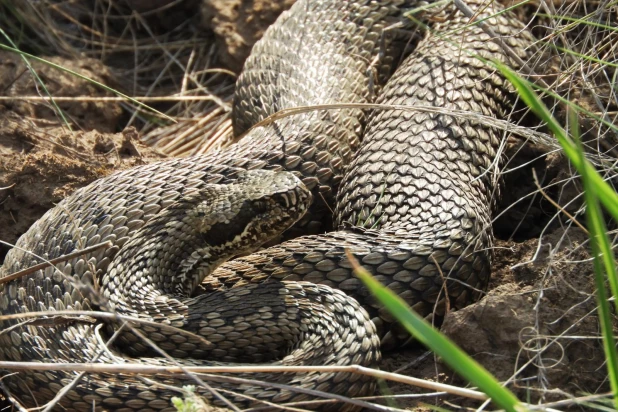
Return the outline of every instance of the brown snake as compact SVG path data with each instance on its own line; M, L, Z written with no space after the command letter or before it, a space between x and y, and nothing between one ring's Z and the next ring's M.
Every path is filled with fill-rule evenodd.
M114 246L55 265L7 284L0 292L1 315L46 311L103 309L140 319L122 327L109 349L105 348L106 333L90 318L70 317L52 326L27 324L28 319L2 321L0 359L40 362L133 362L151 365L211 365L223 362L273 362L280 365L377 365L380 342L392 345L407 339L353 275L343 249L348 248L363 265L422 314L443 313L448 302L455 309L469 303L485 286L490 273L491 209L500 162L497 150L502 137L498 131L472 120L411 110L376 110L368 120L362 146L359 142L364 121L361 109L307 111L254 128L229 149L201 156L154 163L111 175L75 192L33 225L8 254L0 277L108 239ZM402 20L402 11L418 2L391 0L371 1L299 0L265 35L253 51L238 82L235 103L235 130L240 133L283 108L321 104L370 102L369 84L373 62L381 68L391 59L389 35L382 36L385 27ZM450 32L446 38L428 33L416 50L403 62L384 89L379 104L440 106L502 118L511 107L511 92L502 77L489 65L466 51L512 64L490 36L451 6L444 11L447 21L432 25L436 33ZM143 378L123 374L87 373L58 402L68 410L174 410L169 400L181 385L196 383L193 377L163 374ZM323 391L354 397L373 393L376 383L368 377L344 373L260 373L242 377ZM9 392L29 407L48 402L79 374L61 371L24 371L5 379ZM299 402L313 398L309 394L275 386L241 385L216 377L197 374L233 402L248 404ZM503 13L486 20L496 33L524 60L532 38L510 14ZM296 238L216 267L235 255L250 252L305 215L295 227L306 233L318 233L336 195L335 232ZM473 0L469 3L482 19L502 9ZM176 360L164 358L144 340L145 336ZM109 333L124 322L106 323ZM197 296L194 289L200 281L204 287ZM212 398L212 393L200 387L200 393Z

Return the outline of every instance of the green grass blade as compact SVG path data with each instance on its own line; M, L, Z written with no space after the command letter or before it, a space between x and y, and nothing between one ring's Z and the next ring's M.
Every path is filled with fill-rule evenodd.
M374 279L365 269L361 267L351 254L347 251L347 256L354 268L355 273L373 294L406 329L419 341L428 347L443 359L451 368L485 393L499 406L510 412L523 411L527 409L519 401L512 392L505 388L481 365L466 354L456 345L434 328L424 319L417 314L400 298L394 293Z
M68 73L79 78L87 81L95 85L116 95L124 98L141 107L151 111L169 120L174 123L177 123L175 119L137 100L114 89L79 73L39 57L21 51L15 48L0 43L0 49L2 49L13 52L26 57L46 64L54 68Z
M450 39L450 36L457 33L460 29L444 33L438 33L434 31L427 25L412 15L416 12L431 8L437 6L440 2L436 2L410 11L406 13L406 17L425 30L429 30L432 34L445 41L451 44L470 56L478 59L489 64L493 64L502 71L504 66L499 62L488 60L472 51L461 47L458 41ZM556 92L525 80L520 79L529 86L539 91L576 110L597 121L614 132L618 132L618 126L607 119L603 116L600 116L580 105L566 99ZM525 0L508 8L503 11L511 10L528 2L528 0ZM476 19L466 27L476 25L487 20L486 19ZM494 15L500 15L503 12L499 12ZM618 1L612 3L618 4Z
M604 273L606 273L609 279L616 278L615 258L607 234L607 230L597 196L588 171L585 167L581 174L584 191L584 197L586 204L586 215L588 228L590 235L590 241L593 258L598 308L609 379L613 395L614 405L618 411L618 355L616 351L616 344L613 334L613 325L605 285L605 278ZM579 128L577 122L577 115L569 111L569 119L574 139L578 149L580 161L584 161L584 152L579 137Z
M562 20L572 22L572 24L561 28L561 32L566 31L583 24L589 26L604 29L602 30L613 31L618 32L618 27L612 26L589 20L593 18L596 12L592 13L582 17L574 17L563 15L551 15L543 13L537 13L536 15L539 17L549 18L555 20Z
M450 31L446 31L443 35L447 37L450 36L459 34L459 36L473 26L477 26L484 22L488 22L493 19L500 15L509 13L517 8L525 5L531 1L529 0L524 0L520 2L512 5L511 5L484 17L477 16L468 24L456 29ZM461 5L456 5L462 12ZM465 8L465 2L464 5Z
M583 60L591 62L598 63L604 66L610 66L608 67L618 68L618 64L616 63L605 60L589 55L577 52L568 48L562 47L549 42L540 42L549 47L556 49L556 50L582 59Z
M562 147L565 153L571 162L576 168L580 174L587 173L591 186L597 195L602 204L611 214L614 219L618 220L618 195L596 170L587 159L580 155L576 145L566 132L552 115L548 109L541 101L528 83L509 68L500 62L493 62L506 78L513 84L522 100L531 108L540 119L544 121L553 133Z
M607 236L607 231L599 203L602 203L615 219L618 219L618 195L603 179L593 166L585 158L583 148L579 139L578 125L576 119L576 114L570 109L569 116L571 128L574 132L572 140L535 93L529 83L521 78L509 68L499 62L495 62L496 66L514 86L522 99L535 113L540 119L544 121L557 138L568 158L581 175L584 186L584 196L586 203L586 213L594 262L595 279L601 327L610 383L614 397L614 405L618 411L618 357L616 350L610 308L606 291L604 271L607 275L613 296L618 296L618 277L616 271L615 260L611 245ZM614 302L618 311L618 302Z

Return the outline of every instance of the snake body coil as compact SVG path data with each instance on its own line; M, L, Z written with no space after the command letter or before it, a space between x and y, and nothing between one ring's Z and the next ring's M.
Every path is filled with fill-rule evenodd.
M297 238L248 256L230 261L217 270L212 278L213 287L230 286L266 279L315 282L332 286L359 300L369 312L381 335L383 347L394 347L409 339L409 334L394 323L393 318L373 299L352 272L352 266L345 256L346 248L383 284L392 289L419 313L426 316L443 314L446 307L460 308L479 296L489 280L492 247L491 209L499 187L497 183L501 164L498 154L501 132L477 121L412 109L421 106L466 111L503 119L512 107L512 94L506 82L496 69L478 58L494 59L513 65L500 46L492 41L491 37L462 14L448 7L441 17L447 21L433 26L435 33L460 33L455 41L429 33L414 52L401 65L387 84L377 103L398 108L393 110L377 110L370 116L361 147L345 176L338 193L335 222L342 230L321 235ZM533 38L515 18L506 13L494 16L500 8L475 0L467 2L506 43L519 58L526 60Z
M366 302L387 343L404 338L354 277L342 251L348 247L369 270L425 315L450 300L452 307L466 305L489 276L490 210L500 136L495 129L453 116L408 110L376 111L370 118L363 144L344 178L342 173L358 147L364 114L358 109L301 113L252 129L231 149L202 156L161 162L116 173L75 192L33 225L7 256L0 273L3 277L35 264L109 239L114 246L76 258L8 283L0 292L1 314L23 314L24 319L3 320L0 338L1 360L52 362L135 362L151 365L208 365L216 362L273 361L283 365L358 364L374 366L379 359L379 339L372 321L353 297ZM405 1L298 1L289 13L283 15L256 46L239 81L235 104L235 130L240 133L279 109L306 105L369 101L369 66L379 52L380 33L401 14ZM479 28L457 13L447 22L449 30L466 30L466 35L455 45L430 34L394 75L379 101L385 104L426 105L467 110L501 118L510 106L509 92L501 77L487 64L460 51L464 49L507 62L501 49ZM8 379L8 389L28 406L47 402L75 379L59 403L68 410L171 410L172 387L196 382L188 376L155 375L146 380L120 374L27 371ZM94 306L139 318L114 337L119 353L106 349L101 329L89 318L65 317L52 326L27 324L29 312L89 309ZM346 374L251 374L246 377L353 396L372 393L375 383L368 378ZM332 204L339 185L335 222L343 229L326 235L304 236L213 268L234 254L249 251L301 217L313 194L315 201L299 227L310 232L319 230L327 205ZM283 388L233 384L224 378L201 376L233 402L300 402L311 396ZM507 13L490 18L491 25L523 59L530 36ZM146 337L178 361L157 357ZM207 293L191 297L195 285L202 280ZM482 17L495 13L494 6L483 9Z

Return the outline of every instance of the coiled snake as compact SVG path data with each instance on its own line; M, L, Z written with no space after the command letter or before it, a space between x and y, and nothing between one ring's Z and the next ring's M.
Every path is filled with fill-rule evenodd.
M376 365L380 357L380 343L395 344L406 338L355 279L343 250L347 248L382 281L424 315L443 313L447 300L451 307L461 307L477 296L489 278L491 237L490 214L500 162L497 150L501 137L498 131L477 122L451 116L403 109L377 110L369 117L362 145L363 111L351 108L340 110L312 110L253 128L230 149L201 156L160 162L116 173L75 192L35 223L6 257L1 276L109 239L114 246L75 258L8 283L0 292L1 315L46 311L103 309L141 319L121 328L111 348L105 348L105 332L89 317L65 317L51 325L27 323L33 318L3 320L0 338L0 357L4 360L43 362L136 362L151 365L209 365L218 362L275 362L282 365ZM390 57L380 60L390 43L384 28L402 19L402 12L418 2L399 0L368 1L300 0L271 27L253 51L238 82L235 103L235 129L239 133L281 109L315 104L370 103L371 64L386 65ZM377 102L381 104L454 108L502 118L512 105L508 87L491 66L466 52L511 63L502 49L479 27L448 5L447 21L434 25L435 32L464 33L456 42L429 33L393 76ZM179 394L172 388L195 382L192 378L158 374L147 379L121 374L89 373L77 380L59 402L68 410L173 410L168 398ZM370 394L376 385L371 379L346 373L247 374L249 378L354 396ZM27 371L5 379L9 391L26 405L44 404L79 375L72 371ZM532 39L519 22L493 4L487 7L476 0L468 2L523 60ZM300 402L310 396L283 388L240 385L207 378L233 402ZM310 233L318 232L336 195L335 224L339 231L300 237L223 264L230 257L250 252L298 220L297 228ZM144 340L145 336L177 360L162 357ZM202 281L203 289L197 296L194 289Z

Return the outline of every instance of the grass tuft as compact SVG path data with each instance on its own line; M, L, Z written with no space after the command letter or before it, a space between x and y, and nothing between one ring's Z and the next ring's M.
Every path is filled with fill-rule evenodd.
M510 412L520 412L528 410L511 391L505 388L481 365L469 356L454 343L415 312L396 294L373 278L358 262L351 253L347 252L346 254L354 269L355 273L370 291L408 331L412 336L429 348L439 356L453 369L472 384L476 386L486 394L499 406Z

